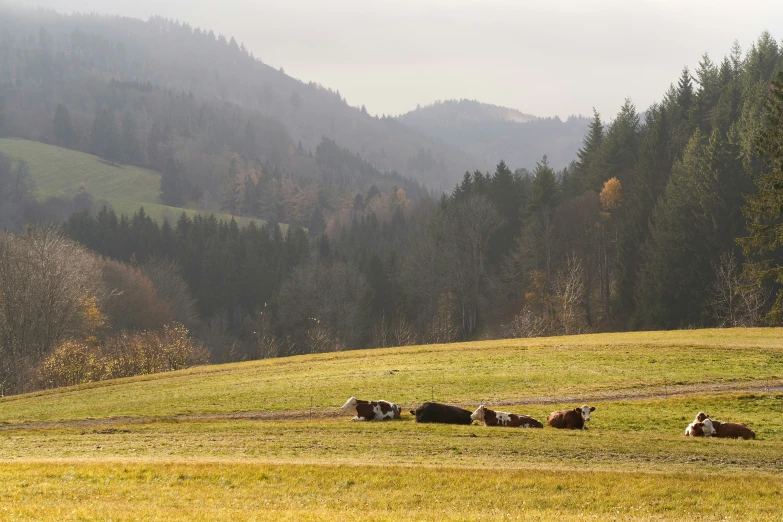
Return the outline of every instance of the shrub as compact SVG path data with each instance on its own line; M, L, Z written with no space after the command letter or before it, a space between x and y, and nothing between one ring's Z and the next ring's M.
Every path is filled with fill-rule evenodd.
M204 347L190 338L188 330L178 322L166 325L161 332L150 331L138 333L122 333L108 339L102 347L75 341L67 341L60 344L38 364L34 372L33 386L37 389L68 386L107 379L149 374L176 370L195 365L206 364L209 360L208 353Z
M103 361L99 348L75 341L66 341L58 346L45 358L39 363L34 374L34 380L36 388L52 388L76 385L103 379L105 374Z

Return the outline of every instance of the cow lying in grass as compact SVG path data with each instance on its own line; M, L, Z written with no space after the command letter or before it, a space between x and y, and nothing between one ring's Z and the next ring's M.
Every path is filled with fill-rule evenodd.
M413 411L412 409L411 414L415 416L417 423L434 423L457 424L468 425L472 423L471 412L467 410L454 406L430 402L426 402Z
M716 431L711 420L708 417L701 420L697 419L687 426L684 435L694 437L710 437L715 435Z
M369 401L361 400L351 397L340 409L346 413L355 415L351 421L361 421L376 420L380 421L390 419L399 418L401 413L401 408L396 404L385 401Z
M578 407L571 410L560 410L550 413L547 418L547 422L551 427L561 429L587 429L585 423L590 420L590 413L597 408L584 405L582 407Z
M755 439L755 432L742 423L723 422L710 419L709 415L703 412L699 412L694 422L694 423L710 421L714 429L714 436L720 438L741 438L746 440Z
M490 410L482 405L469 417L473 420L484 422L486 426L500 426L530 428L543 428L543 424L532 417L528 416Z

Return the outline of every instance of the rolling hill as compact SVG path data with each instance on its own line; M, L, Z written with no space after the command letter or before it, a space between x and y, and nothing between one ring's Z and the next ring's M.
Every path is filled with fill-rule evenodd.
M563 168L576 158L576 153L581 145L590 120L580 116L569 117L565 122L557 118L541 118L512 109L478 102L473 100L449 100L422 107L398 117L400 121L424 134L440 140L480 160L484 169L491 169L502 159L513 169L522 168L532 169L547 154L550 165L557 169Z
M267 520L435 520L492 520L519 516L573 521L582 517L680 520L709 503L711 514L746 520L773 520L777 515L782 486L783 419L769 413L780 409L783 368L782 329L734 329L614 334L424 346L323 354L199 368L35 393L0 399L0 475L6 486L0 493L0 508L10 507L22 518L49 520L160 518L170 520L227 517ZM383 423L351 423L336 410L351 394L361 398L394 400L408 407L432 398L473 408L481 402L502 410L529 414L543 420L551 410L588 402L596 407L588 431L577 432L415 424L406 410L402 419ZM757 441L685 439L681 431L700 409L722 419L745 422L757 432Z
M35 139L52 135L51 122L58 102L71 109L74 125L86 133L97 109L105 104L115 110L127 110L144 116L145 124L165 116L182 138L215 116L212 109L202 107L205 102L227 108L230 120L253 118L258 143L246 152L252 162L256 154L292 170L296 167L289 160L289 148L301 144L304 150L314 151L324 136L363 158L381 171L394 171L434 188L451 188L465 169L475 167L477 162L458 149L428 137L390 117L371 115L360 106L350 106L337 90L311 82L307 83L286 75L282 68L272 68L229 36L217 35L209 28L193 28L189 24L158 18L143 20L82 14L62 15L53 11L29 10L0 6L0 96L6 96L8 132L14 136ZM158 90L175 97L191 98L200 102L201 108L184 115L179 107L176 116L160 105L140 107L140 94ZM208 155L216 155L229 139L225 127L219 128L222 135ZM127 100L123 100L122 86L134 86ZM98 86L112 83L118 87L106 93ZM427 155L431 162L416 161L421 154ZM238 140L245 140L245 120ZM51 103L41 106L40 97L48 98Z
M161 222L165 218L173 222L184 212L190 216L203 212L197 209L172 207L162 204L159 198L161 173L128 165L113 165L96 156L64 148L33 141L13 139L0 139L0 152L14 159L21 159L27 162L36 188L36 198L42 201L52 197L73 198L82 186L94 198L96 205L109 204L118 214L123 213L130 216L142 206L150 217ZM217 213L216 217L228 221L233 216ZM250 220L243 218L234 218L245 225Z

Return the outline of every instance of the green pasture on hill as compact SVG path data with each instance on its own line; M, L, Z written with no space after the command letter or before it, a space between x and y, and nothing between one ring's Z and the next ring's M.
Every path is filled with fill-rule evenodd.
M424 346L313 355L198 368L0 399L0 520L14 520L694 520L780 520L783 481L783 329L736 329L614 334ZM596 409L586 431L416 424L407 410L401 419L379 423L350 422L334 412L348 396L384 398L412 406L434 395L436 400L473 406L483 400L505 403L495 409L532 415L542 420L554 409L573 406L589 395ZM757 434L756 441L686 438L682 431L699 410L721 420L747 423ZM262 420L265 412L276 413L275 420ZM727 384L739 389L720 391Z
M580 336L490 341L341 352L192 368L184 371L96 383L0 399L0 423L118 417L156 416L339 408L348 397L389 400L408 406L434 399L469 405L522 401L528 398L638 393L654 387L664 394L671 385L699 385L702 392L717 384L749 381L762 383L783 378L783 329L734 329L586 335Z
M159 193L161 176L159 172L128 165L113 165L96 156L39 142L15 139L0 139L0 152L14 159L23 159L29 164L32 177L35 182L37 199L44 200L50 197L73 198L82 185L91 194L96 202L106 201L116 212L131 215L143 206L149 216L160 222L165 218L174 223L183 212L192 217L200 211L164 205L160 200ZM227 214L215 214L218 219L229 221L233 217ZM246 218L235 218L241 226L251 222ZM256 220L259 225L263 222Z

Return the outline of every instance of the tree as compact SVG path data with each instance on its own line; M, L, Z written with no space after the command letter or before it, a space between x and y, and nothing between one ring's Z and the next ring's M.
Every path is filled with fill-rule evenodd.
M53 133L57 143L63 146L70 148L74 147L77 141L77 137L72 126L70 114L68 110L63 104L59 104L56 110L53 121Z
M19 238L0 232L0 365L0 382L18 386L24 379L26 370L63 340L81 335L86 319L84 308L94 297L99 296L100 282L96 256L66 238L54 227L35 229L30 226L26 235Z
M104 108L99 111L94 120L91 137L91 153L113 163L119 163L122 159L122 149L113 113L108 109Z
M553 287L556 304L555 308L559 324L564 334L569 335L584 333L587 327L586 321L580 305L584 295L584 277L582 263L576 255L569 255L563 268L558 271L553 283Z
M743 208L749 234L738 240L750 262L745 264L746 276L757 285L763 285L767 280L783 286L783 72L779 72L777 78L772 83L765 107L766 126L756 137L756 147L769 170L752 178L758 192L746 196L746 204ZM783 288L778 288L775 300L768 318L775 323L783 322Z
M485 305L483 292L487 281L488 274L486 257L490 238L504 222L502 217L491 202L484 196L473 196L448 208L445 217L445 239L453 243L453 247L450 251L451 255L448 259L449 272L452 282L452 287L460 305L463 336L468 337L475 332L479 324L480 312Z
M546 155L544 155L541 162L538 163L533 175L530 205L528 207L531 212L549 211L557 204L557 183L554 171L549 165Z
M31 176L29 165L26 161L19 159L16 164L12 181L13 185L11 191L11 200L18 203L26 199L30 198L35 187L35 183Z
M166 163L161 175L160 194L161 200L166 204L172 206L179 207L183 205L185 200L185 166L177 159L170 157Z
M142 166L145 164L145 160L141 142L139 137L137 125L135 121L132 117L129 112L126 112L123 119L122 128L121 144L124 162L131 165Z
M576 172L581 182L582 191L590 188L587 180L591 167L592 162L595 161L599 149L604 137L604 127L599 114L594 108L593 110L593 118L589 126L587 134L583 140L583 144L577 153L577 157Z

